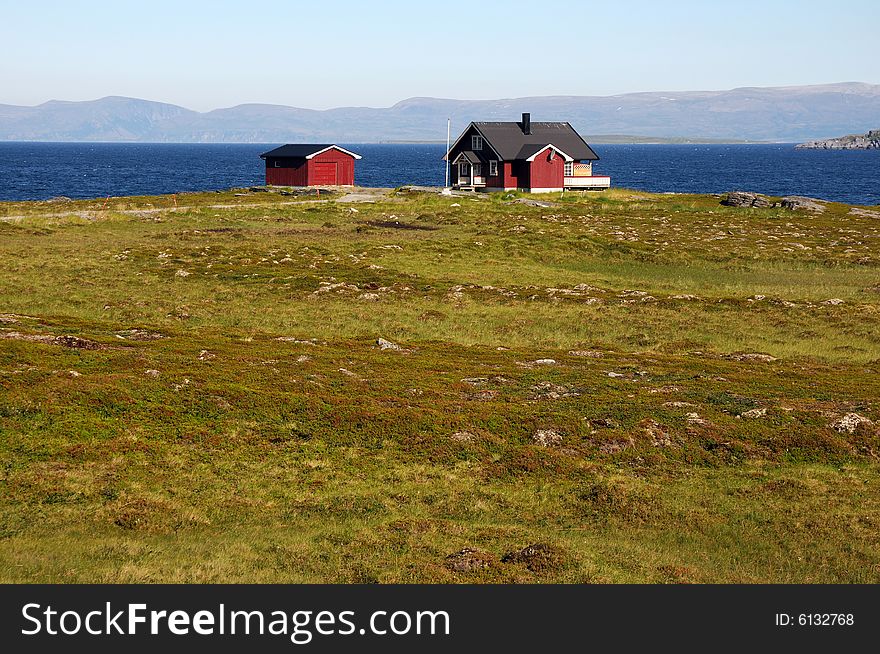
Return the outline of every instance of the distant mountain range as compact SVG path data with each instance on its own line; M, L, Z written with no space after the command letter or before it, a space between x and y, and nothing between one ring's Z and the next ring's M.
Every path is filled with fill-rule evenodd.
M871 129L880 123L880 86L856 82L798 87L744 88L722 91L632 93L613 96L553 96L477 101L412 97L387 108L348 107L325 110L312 110L278 105L246 104L201 113L171 104L115 96L87 102L50 101L35 107L0 105L0 140L54 141L227 142L314 142L445 141L447 116L452 118L454 132L460 130L471 120L518 120L522 112L530 112L534 121L557 120L570 121L578 131L600 141L603 135L615 135L612 141L625 141L630 134L651 135L643 140L706 140L799 142Z

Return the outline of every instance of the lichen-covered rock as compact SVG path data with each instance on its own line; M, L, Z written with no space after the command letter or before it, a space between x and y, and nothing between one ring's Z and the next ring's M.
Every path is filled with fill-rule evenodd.
M640 426L654 447L668 447L672 445L672 438L664 427L651 418L641 421Z
M541 381L531 387L530 399L547 399L554 400L572 397L577 397L579 393L566 386L553 383L549 381Z
M725 206L740 207L769 207L773 205L767 196L752 192L735 191L729 193L721 200L721 204Z
M531 439L534 443L543 447L554 447L560 445L563 440L563 436L557 431L550 429L546 429L544 430L537 430Z
M799 196L788 196L781 199L781 207L791 210L805 210L818 213L824 213L825 207L823 201L812 198Z
M469 547L465 547L457 552L447 555L445 560L447 568L455 572L471 572L489 568L494 562L494 557L487 553Z
M853 434L863 425L869 427L873 425L873 421L856 413L847 413L842 417L831 423L830 427L839 433L844 433Z
M736 353L726 356L731 360L740 361L750 361L767 363L777 361L777 358L765 353Z
M395 343L380 337L376 341L377 346L384 351L399 351L402 349L399 345Z
M564 556L562 551L550 545L543 543L536 543L527 546L519 550L512 551L503 555L501 559L502 563L508 563L523 564L530 570L534 572L539 572L551 570L558 568L564 563Z

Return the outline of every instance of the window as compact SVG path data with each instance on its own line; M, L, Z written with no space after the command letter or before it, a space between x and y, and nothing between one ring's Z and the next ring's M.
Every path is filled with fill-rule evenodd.
M483 149L483 137L474 135L471 139L472 148L471 149L475 151Z
M482 174L482 165L479 163L475 163L474 165L473 163L473 168L474 176L481 176Z
M573 176L573 162L566 162L564 165L564 175L567 176Z
M489 176L498 176L498 161L494 160L490 160L489 165Z
M468 169L469 165L467 161L460 161L459 164L459 176L466 176L470 173Z
M279 168L281 167L280 161L278 160L274 160L274 167Z

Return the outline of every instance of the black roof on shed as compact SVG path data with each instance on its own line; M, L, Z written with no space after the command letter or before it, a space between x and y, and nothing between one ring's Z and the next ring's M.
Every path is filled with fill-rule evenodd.
M286 144L264 153L259 156L264 159L268 157L287 158L306 158L328 149L334 148L351 155L358 159L362 157L335 144Z

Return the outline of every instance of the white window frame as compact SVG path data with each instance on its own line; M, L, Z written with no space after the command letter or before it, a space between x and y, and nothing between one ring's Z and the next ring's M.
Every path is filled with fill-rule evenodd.
M483 137L478 135L471 135L471 149L475 151L483 149L484 144Z
M281 161L275 160L274 162L274 166L275 168L279 168L281 167L280 162Z
M459 162L459 175L460 177L464 176L468 176L470 172L468 166L470 165L469 162L463 160Z
M498 160L489 160L489 176L498 176Z
M564 176L571 177L574 175L574 161L564 162Z

